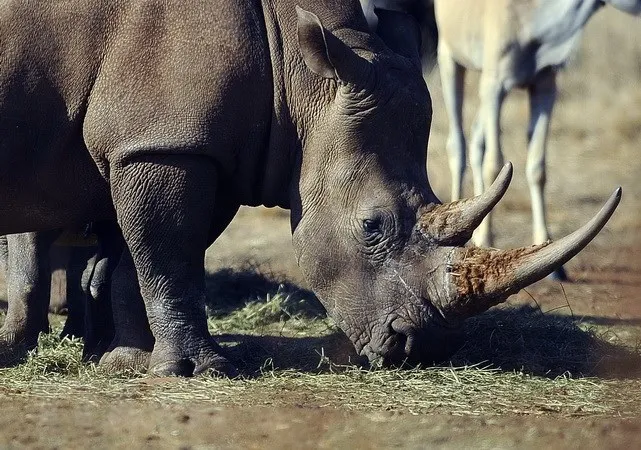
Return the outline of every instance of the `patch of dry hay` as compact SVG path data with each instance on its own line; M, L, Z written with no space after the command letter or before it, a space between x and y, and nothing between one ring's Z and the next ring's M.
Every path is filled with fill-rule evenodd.
M623 354L640 356L630 349L600 340L597 329L586 330L571 318L542 313L534 308L498 309L466 323L467 343L445 367L407 370L371 370L333 356L350 353L351 344L326 321L282 312L288 305L286 295L276 294L261 302L251 303L236 311L209 320L213 329L233 331L233 323L237 334L226 334L217 338L246 369L245 378L234 380L201 377L197 379L156 379L139 373L105 374L94 366L81 363L81 344L78 340L59 339L52 334L41 337L38 353L30 355L26 363L15 368L0 370L0 399L8 400L17 395L42 399L65 398L98 403L141 402L212 404L219 406L244 406L248 405L326 407L365 411L386 410L417 414L434 412L461 415L536 414L557 414L565 416L633 416L640 413L641 379L615 380L596 377L607 358L616 358ZM248 330L258 322L262 324L250 334Z

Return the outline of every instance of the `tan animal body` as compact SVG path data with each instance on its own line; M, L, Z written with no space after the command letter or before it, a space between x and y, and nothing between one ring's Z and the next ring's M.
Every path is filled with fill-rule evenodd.
M583 28L590 17L602 6L610 4L620 10L633 14L641 14L641 0L434 0L435 11L439 32L438 57L441 74L444 98L450 124L447 147L452 177L452 199L459 199L465 164L465 139L462 126L462 113L464 76L466 69L481 71L480 89L480 107L472 129L469 150L475 194L480 194L494 180L503 164L503 156L500 144L500 109L506 95L513 87L522 87L528 90L530 105L530 118L528 130L528 152L526 170L532 205L534 244L540 244L550 239L546 218L544 198L546 145L551 115L556 96L556 71L565 63L579 39ZM492 246L491 219L490 214L473 235L476 245ZM564 273L560 269L555 275L563 279Z

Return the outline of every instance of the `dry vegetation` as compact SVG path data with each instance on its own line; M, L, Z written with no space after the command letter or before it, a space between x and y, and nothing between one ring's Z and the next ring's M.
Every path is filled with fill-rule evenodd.
M457 415L538 414L559 413L570 416L636 416L641 408L632 395L641 391L641 381L581 376L597 373L604 357L616 363L641 362L641 356L633 349L607 344L596 336L593 329L584 330L570 319L544 314L534 309L501 310L468 324L468 342L482 342L482 346L468 345L453 358L450 367L409 370L376 370L349 363L335 364L331 354L341 357L348 343L325 318L313 319L288 311L288 297L278 293L263 302L252 302L228 315L210 319L210 326L213 332L234 332L220 336L235 359L243 361L246 372L240 381L205 377L195 380L165 380L158 383L140 373L103 374L98 367L81 363L81 341L59 338L54 333L41 337L39 350L18 367L0 370L0 397L19 395L36 400L78 397L85 401L107 404L116 401L213 403L219 406L267 405L272 406L303 404L307 407L325 406L365 411L385 410L412 413L444 412ZM612 396L622 385L626 385L626 395Z
M167 380L157 382L139 373L105 374L96 366L81 363L81 341L56 336L62 325L61 317L53 317L55 332L41 337L39 349L17 368L0 369L0 398L18 395L36 400L76 398L100 404L122 401L205 404L211 402L219 406L265 405L270 406L303 405L307 407L331 407L365 411L395 411L416 414L435 412L459 415L544 414L558 413L567 416L603 416L636 417L640 412L641 381L630 379L641 367L639 349L620 341L614 344L602 338L603 330L568 316L546 314L533 307L499 308L466 324L467 343L445 367L405 370L378 370L362 365L345 338L321 312L320 307L307 291L287 291L292 287L282 286L260 298L247 294L277 285L253 272L226 272L232 290L224 297L228 302L210 311L209 328L228 349L233 359L242 363L245 372L239 381L206 377L195 380ZM238 291L236 281L239 277L249 289ZM624 386L626 395L613 395Z

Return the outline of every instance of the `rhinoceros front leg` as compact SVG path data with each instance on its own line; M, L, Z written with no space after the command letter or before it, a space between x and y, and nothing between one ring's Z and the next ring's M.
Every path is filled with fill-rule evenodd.
M96 253L87 266L82 276L82 288L86 302L84 321L85 334L84 338L83 359L87 361L98 361L109 348L114 340L115 331L112 306L112 285L117 286L119 282L113 283L114 278L114 272L118 266L124 249L124 240L119 228L115 222L100 222L92 224L92 229L98 237L99 245ZM132 298L142 304L134 268L132 263L129 278L133 278L133 287L130 294L117 297L124 299ZM143 305L142 310L144 318L144 323L148 329L146 318ZM152 339L149 351L153 345Z
M56 245L55 242L50 251L52 266L54 263L54 254L62 257L62 253L66 253L66 260L63 261L63 270L66 280L65 292L62 296L65 302L67 309L67 317L62 331L61 332L61 337L69 336L86 338L85 320L86 312L86 301L84 289L82 286L82 279L87 267L94 264L96 249L92 247L82 247L67 245ZM52 293L50 301L50 311L51 311L54 300L60 301L59 296ZM52 284L55 282L54 273L52 273Z
M46 232L14 234L7 236L7 289L8 309L4 324L0 330L0 366L13 365L25 357L28 351L36 347L39 333L49 331L49 326L47 314L49 305L51 274L48 255L51 244L56 238L60 231L50 231Z
M214 163L205 157L180 155L154 155L129 160L123 164L111 164L112 194L120 226L134 262L151 329L155 342L150 361L150 372L160 375L176 375L189 376L211 370L228 375L236 375L236 369L222 354L222 350L208 333L205 311L204 266L204 254L208 245L210 229L212 225L217 176Z

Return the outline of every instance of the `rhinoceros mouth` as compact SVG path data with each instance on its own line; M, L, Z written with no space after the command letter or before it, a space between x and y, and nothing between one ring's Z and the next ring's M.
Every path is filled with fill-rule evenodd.
M366 356L372 365L387 367L415 367L419 365L431 365L435 362L444 360L452 354L458 347L451 351L451 336L458 335L461 329L460 322L452 322L443 317L437 308L430 305L429 310L423 315L424 319L419 323L402 318L395 318L387 322L384 326L385 334L375 342L371 341L364 345L359 352L362 356Z

